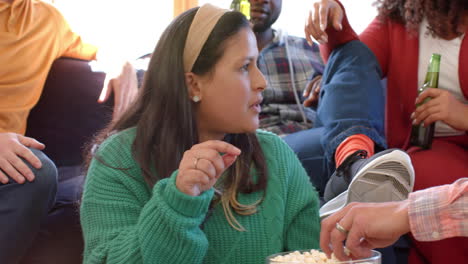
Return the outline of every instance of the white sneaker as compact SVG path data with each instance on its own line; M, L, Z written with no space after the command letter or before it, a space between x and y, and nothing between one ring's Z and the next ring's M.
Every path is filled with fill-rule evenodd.
M322 206L319 211L321 219L338 211L351 202L378 202L399 201L407 199L409 193L413 191L415 174L410 158L405 152L397 149L390 149L378 153L368 159L357 160L350 168L353 177L347 190L343 192Z

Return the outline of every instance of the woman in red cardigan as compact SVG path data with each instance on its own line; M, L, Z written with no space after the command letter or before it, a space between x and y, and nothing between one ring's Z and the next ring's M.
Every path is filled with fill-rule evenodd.
M349 25L343 6L336 0L322 0L314 3L314 11L310 16L305 31L310 42L311 36L320 42L322 54L326 60L334 48L350 41L359 39L367 45L375 54L382 70L382 78L387 78L386 115L386 137L389 147L405 149L410 154L416 174L415 190L451 183L460 178L468 176L468 42L465 36L468 31L468 6L464 0L377 0L379 15L359 37ZM454 238L437 242L414 242L415 246L410 255L410 263L465 263L468 258L468 238ZM431 150L422 150L408 145L412 123L418 124L422 122L426 125L436 122L436 130ZM438 53L442 54L439 83L439 89L429 89L418 97L417 88L422 85L431 53ZM420 103L425 97L433 97L430 102L416 109L415 102ZM461 216L467 214L468 208L459 208Z

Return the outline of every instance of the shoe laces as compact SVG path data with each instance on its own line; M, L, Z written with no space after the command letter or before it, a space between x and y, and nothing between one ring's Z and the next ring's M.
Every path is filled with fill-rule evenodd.
M345 181L349 184L351 182L352 178L350 167L358 160L365 159L368 157L368 152L365 150L357 150L352 154L347 157L343 162L336 170L336 175L339 177L344 177Z

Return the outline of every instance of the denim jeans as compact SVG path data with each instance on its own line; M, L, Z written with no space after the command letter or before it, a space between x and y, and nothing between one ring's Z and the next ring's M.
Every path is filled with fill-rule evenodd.
M42 152L35 149L30 150L39 158L42 163L42 167L38 169L33 168L29 163L23 160L29 167L35 175L35 180L31 182L26 181L24 184L19 184L10 178L9 183L0 185L0 262L10 264L17 263L24 254L32 242L39 230L41 222L45 220L48 212L53 206L57 189L57 171L53 162Z
M81 196L84 178L81 166L58 167L58 177L59 181L57 190L56 201L52 208L49 212L46 219L41 226L32 244L20 262L22 264L44 264L57 263L78 264L82 264L82 254L84 246L79 218L79 211L78 204Z
M334 154L336 149L347 137L357 134L364 134L374 141L377 150L386 148L386 143L384 135L384 92L380 78L381 74L380 67L373 53L361 41L352 41L335 49L331 55L324 71L317 109L317 115L313 128L288 135L284 139L298 156L315 186L322 196L326 183L335 169Z

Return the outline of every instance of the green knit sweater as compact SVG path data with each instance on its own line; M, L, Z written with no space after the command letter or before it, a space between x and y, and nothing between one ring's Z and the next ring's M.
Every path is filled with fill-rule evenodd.
M232 263L251 264L264 264L267 256L284 251L318 248L320 227L318 212L318 197L305 171L291 149L277 136L268 132L258 131L257 136L265 156L269 172L266 195L256 214L248 216L235 215L246 231L241 233L230 226L226 219L221 204L215 206L201 229L201 225L207 215L210 202L214 194L213 190L206 191L196 198L180 192L175 185L177 170L168 178L161 180L151 189L145 182L141 172L131 153L131 145L134 139L136 130L132 128L112 136L103 143L97 153L98 157L108 165L119 168L128 168L128 170L117 170L103 164L95 159L91 163L86 180L81 208L81 221L85 240L84 263L161 263L165 264L206 263L227 264ZM238 200L244 204L256 201L263 194L257 193L238 195Z

